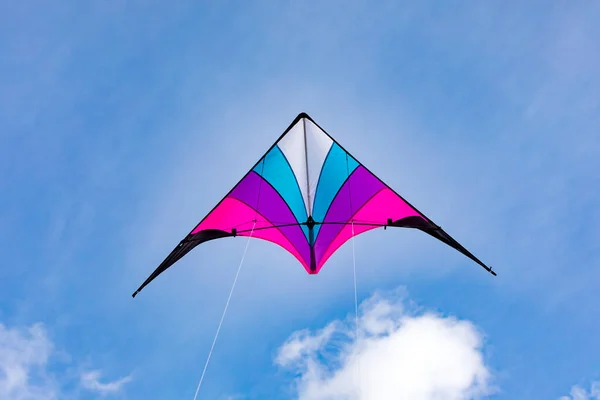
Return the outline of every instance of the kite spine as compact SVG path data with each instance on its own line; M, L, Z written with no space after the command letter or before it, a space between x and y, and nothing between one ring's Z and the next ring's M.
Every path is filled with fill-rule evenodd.
M308 150L306 128L306 118L302 118L303 127L304 143L305 158L306 176L307 204L308 217L306 223L309 233L310 261L310 272L315 274L316 270L316 259L314 245L314 230L315 222L312 217L312 212L310 190L310 180L309 171L308 154Z

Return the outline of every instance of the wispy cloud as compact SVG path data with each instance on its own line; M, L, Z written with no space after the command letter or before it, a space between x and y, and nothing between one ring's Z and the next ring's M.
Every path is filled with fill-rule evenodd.
M86 372L81 375L81 381L82 387L86 388L86 389L104 394L115 393L121 391L124 385L132 381L132 376L130 375L116 380L103 383L100 380L102 374L100 370L95 370Z
M296 379L298 400L331 400L354 399L387 400L405 398L424 400L435 399L467 399L483 397L495 391L491 384L492 374L484 360L482 335L471 322L443 316L406 307L407 300L396 292L392 294L377 294L362 303L359 336L356 340L352 318L334 321L316 333L305 330L293 334L280 348L276 358L277 364L295 371L300 376Z
M50 400L59 398L59 391L58 386L54 380L48 373L46 368L53 350L53 344L48 338L44 327L40 324L36 324L24 329L9 328L0 323L0 398L16 400Z
M581 386L580 385L576 385L571 388L570 395L566 396L562 396L559 400L600 400L600 381L596 381L591 383L590 391L588 391Z
M57 349L55 344L50 338L46 328L41 322L27 327L10 327L0 324L0 399L23 400L50 400L72 398L80 398L77 393L82 388L102 394L113 394L121 391L124 385L132 380L132 375L110 382L100 383L101 372L97 369L82 374L79 382L73 380L72 371L78 369L77 362L60 362L71 360L68 356Z

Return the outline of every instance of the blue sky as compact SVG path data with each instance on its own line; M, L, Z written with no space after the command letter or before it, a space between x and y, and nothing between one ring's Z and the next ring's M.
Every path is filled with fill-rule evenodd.
M360 302L379 292L396 306L384 321L409 321L369 339L387 346L386 338L410 338L408 328L428 315L444 327L431 343L451 343L474 360L471 369L459 363L469 377L489 374L479 395L496 399L596 399L600 374L600 315L596 295L600 280L600 174L600 105L599 6L595 3L527 2L463 2L460 6L430 2L280 2L175 2L110 0L102 2L7 2L0 6L0 174L0 397L16 399L159 399L192 398L244 246L244 240L221 240L200 246L132 300L130 295L171 249L258 159L300 111L307 112L359 160L499 272L495 279L460 254L414 231L371 231L355 239ZM351 246L343 246L317 277L308 275L295 259L274 244L252 241L199 399L318 399L307 385L332 391L329 399L351 398L335 392L334 378L346 368L343 351L355 351L350 342L331 364L318 353L321 328L354 312ZM312 345L303 355L277 364L283 350L299 336ZM311 378L305 363L317 360L333 377ZM432 365L453 367L458 361L452 354L433 354ZM416 360L424 360L425 343L408 342ZM441 384L422 376L425 387ZM452 333L464 328L474 339Z

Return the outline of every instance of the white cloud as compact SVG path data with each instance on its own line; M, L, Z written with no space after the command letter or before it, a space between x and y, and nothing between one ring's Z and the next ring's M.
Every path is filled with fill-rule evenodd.
M429 312L417 312L411 305L408 311L406 298L397 292L393 295L376 294L361 305L359 341L355 340L354 318L343 321L334 321L315 333L305 330L294 333L280 348L275 361L278 365L292 369L298 374L296 381L297 398L301 400L395 400L401 398L409 398L413 400L455 400L481 398L493 392L491 382L492 376L482 354L482 335L471 322L442 316Z
M100 382L101 372L97 370L85 372L81 376L81 386L89 390L98 392L104 394L119 392L125 384L130 382L132 380L132 376L130 375L117 380L104 383Z
M288 366L301 358L307 357L317 351L330 341L333 334L340 328L336 322L330 324L316 334L312 336L309 330L303 330L294 333L280 350L276 359L276 364L283 366Z
M0 323L0 399L25 400L49 400L58 398L58 387L52 378L47 374L46 367L53 348L52 342L48 339L44 327L40 324L36 324L26 329L7 328Z
M72 383L68 370L59 368L53 361L58 355L54 344L50 339L44 326L40 323L24 328L10 328L0 323L0 400L8 399L13 400L50 400L71 398L64 388ZM101 372L96 370L82 374L80 381L82 387L102 394L115 393L121 390L124 384L131 381L131 375L112 382L104 383L99 382Z
M572 386L569 396L563 396L558 400L600 400L600 381L596 381L591 384L591 388L589 392L585 389L578 385Z

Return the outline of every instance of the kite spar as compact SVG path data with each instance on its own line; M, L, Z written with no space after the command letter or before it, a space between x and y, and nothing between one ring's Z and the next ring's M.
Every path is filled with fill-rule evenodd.
M397 227L417 229L426 233L460 252L494 275L494 271L476 257L441 228L360 163L306 113L301 113L253 167L174 249L134 293L133 298L148 284L198 245L208 241L228 237L244 236L263 239L281 246L295 257L309 274L317 274L334 252L352 237L377 228Z

